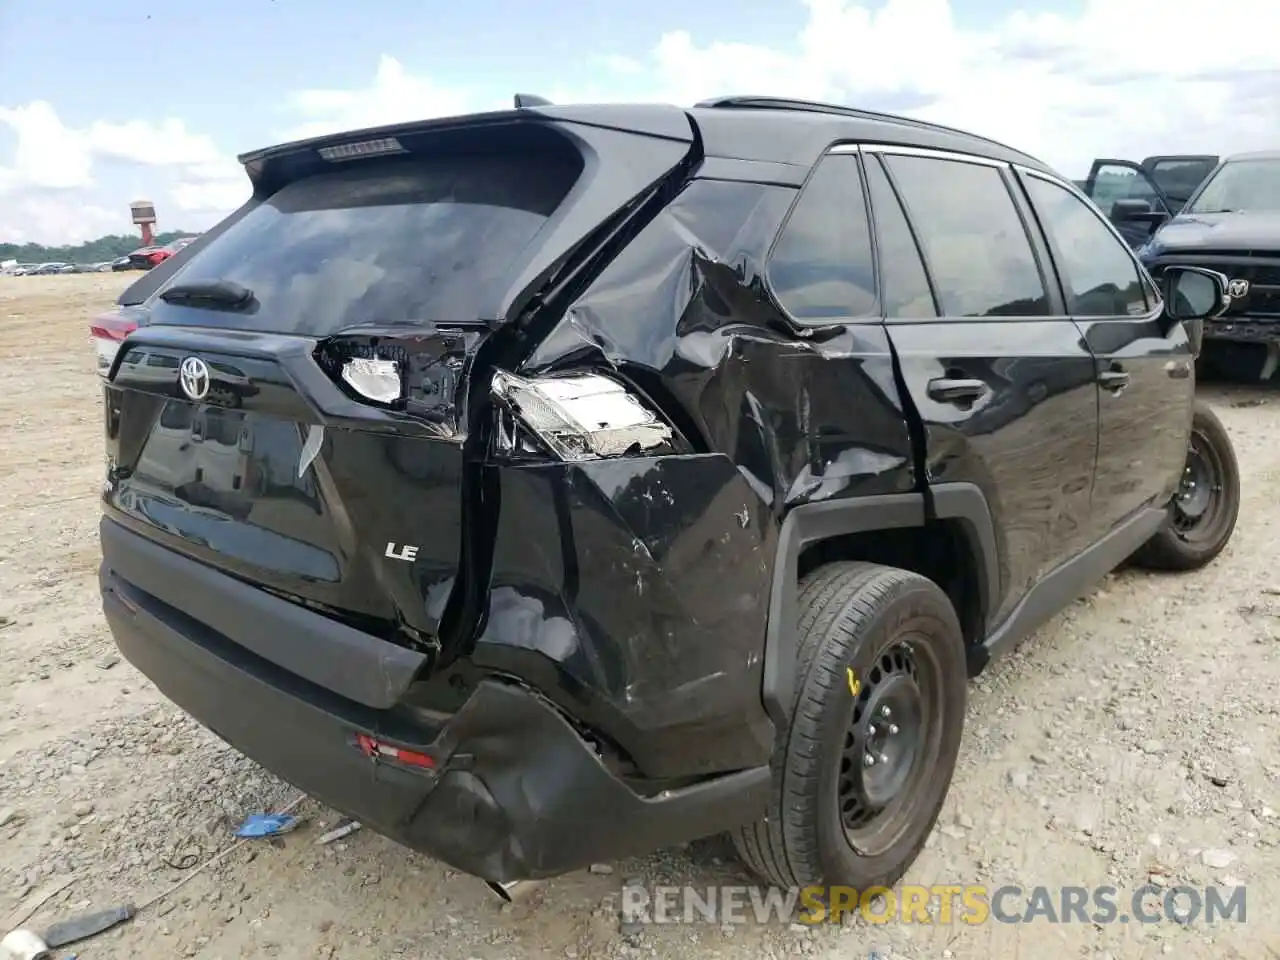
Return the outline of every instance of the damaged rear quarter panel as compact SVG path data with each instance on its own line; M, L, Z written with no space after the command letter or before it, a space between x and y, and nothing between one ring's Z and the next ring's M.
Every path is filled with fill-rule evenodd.
M606 732L650 777L675 777L766 763L773 741L773 728L759 709L760 637L767 610L767 576L772 564L774 529L761 516L758 499L726 456L706 454L499 468L501 506L485 630L472 655L480 668L509 668L556 699L573 702L575 715L590 727Z
M638 378L644 388L657 384L699 434L693 440L731 457L778 518L797 503L836 497L912 490L914 481L910 441L897 390L887 333L881 320L874 318L838 325L798 328L782 315L765 289L762 265L796 193L794 188L728 180L694 180L609 266L526 361L522 373L537 374L571 362L597 362Z
M678 776L766 763L774 736L762 702L762 656L779 528L789 508L808 502L910 491L915 483L909 433L899 402L885 327L876 319L805 330L782 315L765 288L763 271L769 249L797 194L795 187L727 179L694 179L609 265L534 350L519 371L527 376L584 364L615 369L644 389L701 452L693 455L543 467L497 467L502 498L488 624L475 656L490 644L538 648L557 675L534 682L543 687L552 680L626 750L648 776ZM734 161L719 160L716 176L732 175ZM513 629L519 616L538 637Z

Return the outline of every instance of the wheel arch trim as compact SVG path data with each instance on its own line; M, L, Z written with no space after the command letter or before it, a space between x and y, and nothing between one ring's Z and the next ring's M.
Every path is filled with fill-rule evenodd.
M976 571L982 602L982 625L986 625L994 609L999 587L999 565L991 514L981 489L971 483L949 483L932 486L927 494L920 492L869 496L797 505L788 512L780 529L771 583L763 662L762 701L767 712L779 729L785 729L791 715L796 679L796 650L797 594L799 558L807 547L834 538L859 533L924 527L931 519L958 521L978 566Z
M980 487L971 482L949 482L932 486L929 490L933 518L958 522L976 561L976 571L980 602L979 628L981 635L975 639L980 643L991 629L993 618L999 609L1005 586L1000 566L1000 554L995 533L995 527L988 502Z

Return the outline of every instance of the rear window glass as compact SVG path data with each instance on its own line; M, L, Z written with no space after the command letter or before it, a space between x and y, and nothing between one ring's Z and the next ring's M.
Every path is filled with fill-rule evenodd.
M160 289L193 281L228 280L253 290L254 302L244 310L207 309L153 300L152 322L322 335L361 323L462 322L477 320L481 299L492 295L494 285L510 280L523 251L571 189L582 168L573 156L524 154L519 157L487 155L356 163L289 184L226 230Z
M1201 183L1217 166L1216 161L1206 160L1167 160L1156 163L1151 170L1151 176L1168 197L1178 203L1184 203Z

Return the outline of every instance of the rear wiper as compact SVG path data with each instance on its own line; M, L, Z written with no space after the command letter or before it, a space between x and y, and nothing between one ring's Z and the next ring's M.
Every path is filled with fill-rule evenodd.
M253 300L253 290L227 280L212 280L210 281L193 281L175 284L162 292L159 297L166 302L197 306L204 304L222 306L243 307Z

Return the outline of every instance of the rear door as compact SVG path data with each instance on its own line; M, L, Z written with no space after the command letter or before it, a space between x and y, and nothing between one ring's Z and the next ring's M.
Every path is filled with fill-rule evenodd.
M932 302L924 311L917 299L888 312L887 323L911 398L926 425L928 474L932 482L962 481L976 484L987 497L1003 562L1001 604L989 614L999 623L1039 579L1087 545L1089 496L1097 447L1097 400L1092 359L1075 324L1067 316L1057 288L1046 278L1047 253L1039 236L1028 231L1026 204L1009 189L1013 182L1009 166L979 158L890 147L866 148L878 228L906 213L928 275Z
M477 145L452 139L445 147L316 164L312 150L304 177L274 174L278 187L208 242L144 303L148 322L123 342L107 376L108 511L116 520L176 551L381 636L413 646L436 646L449 605L464 602L464 584L484 584L484 538L494 505L479 506L471 381L485 401L488 373L478 351L502 324L492 311L537 263L558 265L590 224L628 204L683 161L688 144L600 130L596 167L585 165L579 143L522 119L500 145L488 126ZM607 151L626 144L626 163L607 162Z
M1131 251L1083 199L1062 183L1037 173L1023 170L1020 177L1051 246L1070 311L1096 361L1100 403L1098 467L1090 506L1094 539L1103 536L1140 508L1168 497L1184 462L1194 390L1189 340L1180 324L1167 335L1161 325L1161 301L1145 271L1141 269Z

